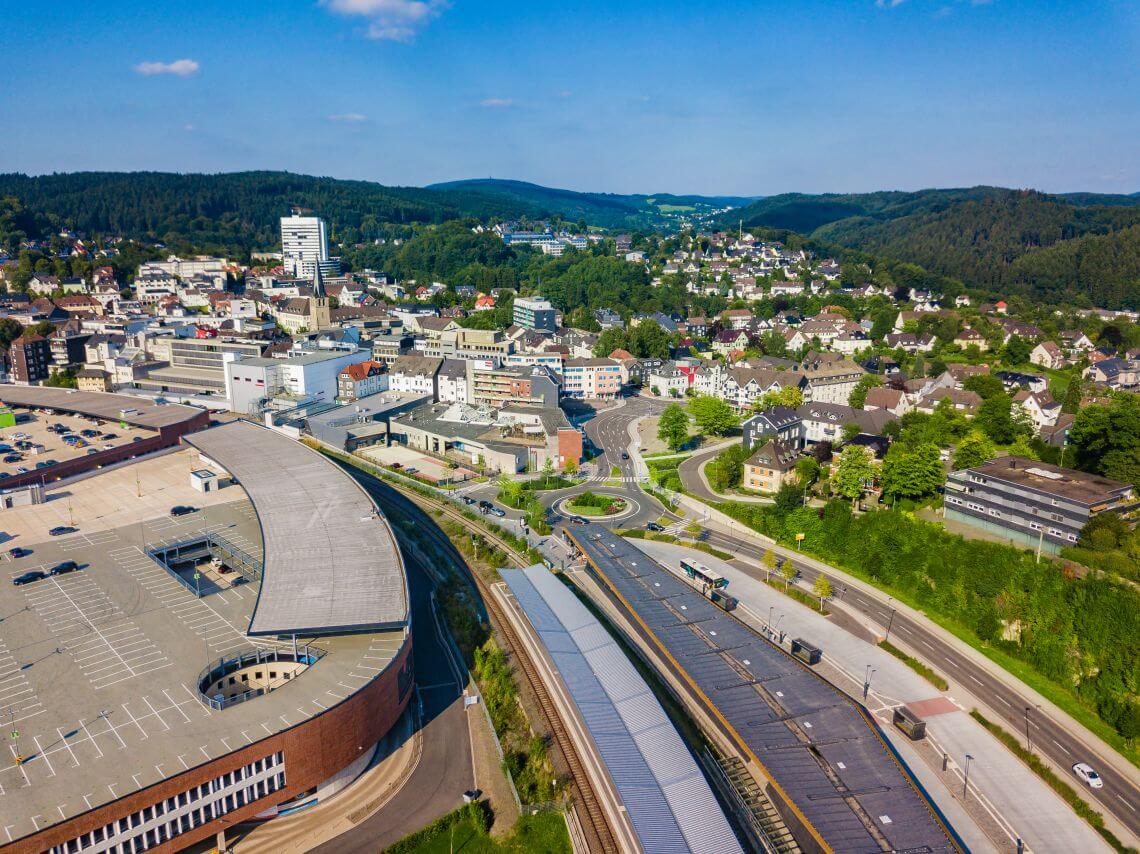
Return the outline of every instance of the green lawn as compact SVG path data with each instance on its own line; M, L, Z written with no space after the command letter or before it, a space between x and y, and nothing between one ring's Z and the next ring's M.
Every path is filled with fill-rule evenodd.
M591 517L609 515L604 508L578 505L572 502L568 502L567 508L576 514L585 517ZM621 512L626 508L623 501L622 506L613 512Z
M528 854L532 852L570 853L571 847L564 817L561 812L548 812L522 816L507 837L501 840L492 839L469 814L462 810L447 816L424 830L405 838L386 850L390 854L450 854L455 851L470 854Z

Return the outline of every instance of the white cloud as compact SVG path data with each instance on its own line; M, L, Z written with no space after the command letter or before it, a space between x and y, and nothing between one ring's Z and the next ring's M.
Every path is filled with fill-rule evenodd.
M189 59L181 59L171 62L158 62L152 61L142 62L134 66L134 71L144 76L151 76L169 74L181 77L188 77L197 74L200 69L200 65L197 61Z
M357 123L366 121L368 117L360 113L351 112L349 113L329 115L329 121L336 122Z
M514 100L510 98L488 98L480 101L480 106L491 108L508 108L514 106Z
M906 0L876 0L876 5L880 8L886 8L888 9L897 7L903 4Z
M450 0L321 0L321 4L336 13L351 17L362 17L368 20L367 34L369 38L410 43L419 32L450 6Z

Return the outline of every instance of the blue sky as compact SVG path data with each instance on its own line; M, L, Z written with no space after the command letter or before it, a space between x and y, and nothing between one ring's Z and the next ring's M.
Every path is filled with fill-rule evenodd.
M0 171L136 170L223 171L270 168L407 185L490 175L582 190L754 194L892 189L990 184L1047 189L1140 192L1140 5L1132 0L848 0L510 3L491 0L326 0L13 3L6 3L0 41Z

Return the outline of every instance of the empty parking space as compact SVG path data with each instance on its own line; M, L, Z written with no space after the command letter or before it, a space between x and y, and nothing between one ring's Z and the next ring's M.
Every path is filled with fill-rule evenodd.
M89 549L94 546L99 546L111 543L118 539L118 535L112 531L100 531L66 538L59 542L59 549L64 552L74 552Z
M109 552L110 558L183 624L201 638L214 655L221 655L250 645L243 631L223 615L204 599L199 599L138 547L133 545ZM242 586L211 595L209 599L219 599L229 605L236 605L248 596L250 601L256 597L256 589L252 586Z
M53 634L61 639L89 632L94 625L122 615L122 611L91 578L81 571L62 576L52 577L25 586L25 599Z
M15 723L43 712L44 706L35 693L24 672L24 665L14 657L6 643L0 639L0 722L6 725Z

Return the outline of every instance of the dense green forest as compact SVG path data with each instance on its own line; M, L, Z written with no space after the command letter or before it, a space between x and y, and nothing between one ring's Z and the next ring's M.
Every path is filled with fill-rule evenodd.
M654 229L670 225L670 213L697 217L728 206L739 207L754 201L748 197L658 194L660 195L591 193L549 188L525 182L487 178L460 181L429 185L430 190L461 191L468 195L478 194L514 205L521 210L541 210L549 217L571 222L583 220L592 226L610 229Z
M279 172L250 172L210 175L143 172L139 173L73 173L32 177L16 174L0 175L0 197L13 197L53 227L68 227L88 235L105 235L161 241L173 246L190 245L206 250L239 254L279 244L279 218L295 206L312 209L329 221L336 239L350 243L387 234L385 225L442 221L464 216L537 216L542 211L482 194L455 191L388 187L371 182L330 179Z
M745 226L787 229L811 236L819 242L855 248L874 255L918 264L933 273L954 277L973 287L1055 302L1087 299L1091 304L1113 308L1140 306L1140 275L1137 271L1140 242L1140 196L1117 196L1079 193L1063 196L978 186L970 189L813 196L794 194L765 198L721 218L721 225L730 226L743 219Z

